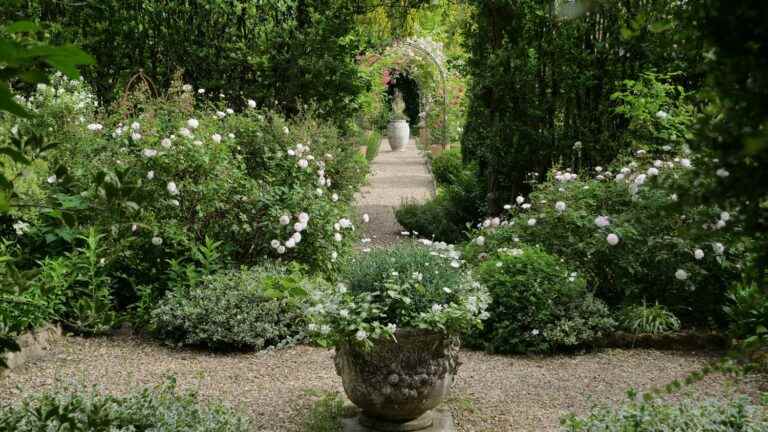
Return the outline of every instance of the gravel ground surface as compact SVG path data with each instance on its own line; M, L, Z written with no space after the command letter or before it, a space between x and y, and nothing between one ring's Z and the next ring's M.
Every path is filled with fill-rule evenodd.
M362 188L357 200L357 205L360 215L368 213L371 221L365 228L366 232L364 236L372 239L367 247L384 246L391 245L399 240L402 228L397 222L394 215L394 209L398 207L403 200L409 199L423 201L431 197L433 193L433 180L427 169L425 159L419 152L413 139L400 151L394 152L390 150L388 142L386 138L382 140L380 152L371 165L372 174L369 178L369 183Z
M308 391L343 391L332 364L332 351L305 346L260 353L213 354L199 351L170 349L150 341L128 337L98 338L87 339L70 337L56 342L47 358L7 373L0 380L0 402L13 402L24 396L63 382L77 382L100 386L107 391L122 394L140 386L159 384L168 376L175 376L180 387L198 389L203 399L222 401L235 407L253 418L258 431L296 431L313 400ZM538 357L526 356L493 356L476 352L462 352L462 364L449 404L454 413L460 431L553 431L558 429L560 416L570 411L583 412L594 403L621 401L628 387L647 389L685 376L713 357L705 353L664 352L639 350L611 350L575 356ZM696 391L711 394L724 394L723 377L714 376L697 385Z

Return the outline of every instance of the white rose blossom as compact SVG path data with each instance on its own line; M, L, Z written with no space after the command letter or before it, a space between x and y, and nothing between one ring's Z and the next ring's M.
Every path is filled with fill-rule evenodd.
M610 221L608 217L606 216L597 216L594 221L595 225L602 228L610 225Z
M178 195L179 193L179 191L177 185L176 186L175 182L171 181L172 182L168 182L166 186L168 192L172 195Z

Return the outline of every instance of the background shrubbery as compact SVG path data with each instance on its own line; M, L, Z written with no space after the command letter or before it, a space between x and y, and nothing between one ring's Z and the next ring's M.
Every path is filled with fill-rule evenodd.
M484 190L477 178L476 166L472 164L466 166L462 165L460 153L456 150L450 149L435 157L432 161L432 169L437 185L437 196L423 203L418 203L406 201L395 212L398 223L407 230L418 233L421 237L452 243L461 243L467 239L468 225L482 218L485 214L485 208L483 204Z
M490 229L487 248L514 247L517 241L538 245L563 258L585 276L596 295L613 306L657 302L667 307L688 325L722 324L724 319L722 308L728 286L739 278L739 269L744 257L743 247L739 240L738 221L740 217L713 206L681 208L674 195L685 189L692 180L690 170L680 165L683 158L660 157L664 160L645 154L637 159L620 161L591 178L571 177L577 175L567 172L552 173L549 180L537 186L529 199L511 206L509 223ZM608 225L598 226L597 218L603 216ZM617 244L610 245L608 235L616 235ZM649 169L658 169L659 175L647 175ZM708 230L701 232L701 225L710 226ZM557 204L562 202L563 210L558 210ZM698 164L699 160L695 159L689 163Z
M96 65L84 73L102 100L110 101L119 98L130 77L142 69L160 89L168 87L178 68L184 69L185 80L205 90L215 101L222 92L230 98L252 97L262 106L298 113L304 103L315 102L323 114L341 126L356 112L355 98L364 88L365 83L355 66L356 39L352 37L357 9L354 4L344 1L284 1L270 0L256 4L244 1L205 3L185 3L143 0L126 7L122 0L100 1L87 6L34 0L9 0L0 7L0 21L27 19L57 23L48 31L56 41L76 43L95 57Z
M366 162L354 145L326 120L309 110L289 120L278 114L249 107L237 114L223 100L213 103L177 81L165 95L153 98L142 87L107 110L100 110L87 85L58 76L48 85L39 86L29 97L18 100L37 115L29 120L0 116L1 140L38 134L42 140L58 144L47 156L29 167L7 163L6 175L17 176L18 201L5 218L13 240L2 248L3 272L10 276L2 282L13 296L3 294L2 308L19 309L14 305L23 301L26 319L12 318L19 314L4 314L7 328L15 333L51 320L63 322L68 328L84 334L106 333L123 321L126 310L134 326L146 326L153 306L170 289L175 292L180 279L207 276L227 268L273 261L291 261L305 265L310 272L331 272L337 259L348 253L355 236L353 223L348 218L350 201L367 174ZM258 347L289 335L278 332L258 343L233 330L229 344ZM201 334L184 342L224 345Z
M470 338L470 344L494 352L509 353L541 352L587 345L597 341L607 332L611 331L616 325L604 303L587 292L585 280L577 273L563 265L558 258L538 248L516 245L514 249L502 249L484 258L484 262L477 269L478 280L488 287L493 300L489 309L490 317L484 324L484 328Z

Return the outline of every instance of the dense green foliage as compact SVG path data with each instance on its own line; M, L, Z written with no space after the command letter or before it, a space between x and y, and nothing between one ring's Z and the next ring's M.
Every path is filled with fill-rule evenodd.
M0 60L2 64L0 71L0 116L11 118L18 116L29 119L35 116L14 98L9 83L19 80L26 85L44 86L52 70L63 72L73 79L79 77L78 65L93 63L93 59L77 47L50 45L37 35L40 26L28 21L16 21L0 27ZM53 314L52 305L58 303L60 296L53 296L58 300L49 302L44 299L46 294L29 286L27 282L34 272L20 271L16 268L14 259L8 253L8 249L16 249L13 243L0 238L0 330L0 368L5 366L4 352L20 349L14 337L19 331L45 323ZM6 218L19 194L18 176L22 168L28 168L47 151L55 147L55 143L47 143L35 133L25 136L19 135L18 131L11 127L9 141L0 143L0 223L9 227ZM13 225L13 229L18 233L25 225ZM15 170L8 169L15 165Z
M468 120L462 140L462 149L465 159L479 161L481 176L488 189L491 213L497 213L507 199L529 190L525 183L530 173L542 174L559 161L578 160L583 167L608 163L625 146L621 134L627 123L622 117L614 115L611 97L626 79L635 80L646 70L672 71L686 69L694 53L669 48L683 36L672 30L670 18L687 7L687 3L653 0L575 2L534 0L471 1L475 8L472 23L468 30L469 73L472 77L469 99Z
M750 338L756 334L756 330L761 329L760 334L764 335L768 330L768 297L757 282L743 282L733 284L727 295L727 301L725 304L724 309L729 319L729 329L732 336L740 340Z
M493 352L510 353L543 352L586 345L597 341L607 332L613 329L615 325L605 304L591 295L586 289L586 284L583 278L563 265L558 258L540 249L520 245L513 249L500 249L494 254L487 257L477 270L478 281L487 286L493 299L489 309L490 316L482 330L473 335L469 343Z
M209 2L172 2L153 0L133 1L129 6L122 0L88 1L83 4L42 0L12 0L0 9L0 20L24 18L57 23L52 33L56 39L76 43L94 56L98 65L85 71L86 76L102 99L111 100L123 90L130 77L142 69L160 89L169 86L177 70L182 69L186 81L204 89L215 99L221 92L230 97L250 97L266 107L273 107L273 103L290 113L298 113L305 103L315 102L320 111L342 124L356 111L355 98L365 85L354 62L359 45L351 35L359 9L355 3L343 1L288 0Z
M582 178L568 172L554 172L547 181L538 185L528 200L522 198L510 207L510 220L499 227L488 226L486 248L513 247L517 241L540 245L550 252L560 256L582 273L598 297L613 306L656 302L667 307L686 324L723 323L722 307L728 286L740 278L739 266L743 265L745 243L740 242L739 217L714 206L681 207L675 199L676 190L685 190L695 173L679 164L688 165L687 159L657 159L644 153L641 157L612 166L591 178ZM484 249L473 247L471 254ZM702 224L710 228L701 232ZM692 164L698 164L700 159L694 159Z
M648 401L640 401L632 400L617 409L605 408L595 408L588 416L582 417L571 416L563 420L564 430L570 432L611 432L615 431L632 432L678 432L695 431L706 432L729 431L756 432L768 429L768 421L763 407L751 406L748 398L725 400L715 400L671 402L655 399Z
M56 75L50 85L42 85L18 102L36 116L26 120L0 116L0 144L33 132L58 145L44 159L28 166L8 160L3 172L16 178L14 206L4 220L2 237L10 242L2 249L3 287L11 294L2 296L3 323L9 331L20 332L47 321L59 321L80 334L105 334L123 320L122 313L129 309L132 324L146 326L153 308L168 288L178 287L179 274L205 276L238 264L252 265L267 260L296 261L317 272L331 272L337 258L350 251L355 226L347 219L349 204L367 172L365 160L334 126L307 111L289 121L280 115L250 107L238 115L222 101L212 104L178 82L164 96L152 98L140 89L108 110L101 110L85 83Z
M206 406L201 404L196 394L177 392L174 381L154 388L147 388L125 396L114 396L91 390L75 387L28 397L17 407L0 407L0 432L32 432L56 430L76 432L109 431L204 432L246 432L250 430L249 420L223 405L213 404Z
M182 345L203 346L215 349L249 348L259 350L269 346L281 346L299 340L306 325L302 318L302 305L297 299L305 297L302 293L309 290L301 274L291 273L279 268L253 268L230 272L220 271L190 284L182 283L174 286L151 313L150 330L163 340L171 344Z
M473 223L481 219L485 213L483 203L484 190L477 177L477 170L474 164L464 166L456 159L457 153L452 149L436 157L433 162L433 173L438 184L437 196L424 203L406 201L397 209L395 214L399 224L407 230L416 233L422 237L452 243L459 243L467 239L468 223Z
M451 148L442 152L438 155L432 158L431 163L431 170L434 178L438 185L443 186L451 185L456 183L455 178L456 175L460 175L464 169L462 162L460 149L455 148Z
M693 9L689 18L697 36L705 42L706 61L704 66L707 86L710 90L705 96L711 106L702 119L694 143L699 149L713 150L716 158L705 168L729 173L716 183L696 190L697 200L707 202L714 199L739 207L745 216L745 230L756 240L754 246L757 270L755 280L768 296L765 274L768 270L768 171L768 133L766 126L768 119L766 100L768 93L768 46L765 42L766 38L765 21L768 16L768 3L745 0L732 1L706 0Z

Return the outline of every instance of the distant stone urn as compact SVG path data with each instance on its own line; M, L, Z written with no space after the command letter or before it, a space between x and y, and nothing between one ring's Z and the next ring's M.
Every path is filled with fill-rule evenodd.
M401 119L393 120L388 124L387 133L389 144L392 151L402 150L409 141L410 139L410 128L407 120Z
M350 400L363 411L358 422L369 429L384 431L416 431L431 427L433 422L431 410L439 405L448 393L458 368L459 338L428 330L412 329L398 329L395 334L396 341L390 339L377 341L372 349L367 351L355 345L344 343L336 346L335 363L336 370L342 380L345 391Z

